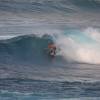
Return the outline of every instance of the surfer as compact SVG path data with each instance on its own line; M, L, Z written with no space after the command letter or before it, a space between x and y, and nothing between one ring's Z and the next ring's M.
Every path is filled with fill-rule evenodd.
M53 57L56 55L56 45L55 47L54 43L49 43L48 46L48 54Z

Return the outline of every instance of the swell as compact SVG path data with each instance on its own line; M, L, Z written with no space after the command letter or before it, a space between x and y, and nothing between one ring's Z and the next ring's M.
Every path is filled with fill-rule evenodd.
M50 0L37 0L39 1L32 0L28 1L30 0L19 1L21 0L1 0L0 3L0 8L1 10L15 12L15 11L18 12L23 12L21 11L28 12L46 12L46 13L50 12L48 13L53 12L74 12L78 10L78 9L83 10L87 10L85 9L93 11L94 10L96 11L100 9L100 4L99 0L54 0L56 1Z

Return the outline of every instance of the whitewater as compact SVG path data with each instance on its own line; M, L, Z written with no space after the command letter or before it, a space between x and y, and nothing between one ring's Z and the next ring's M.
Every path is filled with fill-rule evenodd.
M100 100L100 13L99 15L100 9L100 0L0 0L0 100L28 100L26 99L33 100ZM51 59L48 55L46 50L49 42L53 42L57 48L57 53L55 58Z

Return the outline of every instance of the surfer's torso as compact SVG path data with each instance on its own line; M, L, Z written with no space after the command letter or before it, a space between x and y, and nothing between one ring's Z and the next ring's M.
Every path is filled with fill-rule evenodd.
M48 47L49 55L53 57L56 55L56 46L53 44L49 44Z

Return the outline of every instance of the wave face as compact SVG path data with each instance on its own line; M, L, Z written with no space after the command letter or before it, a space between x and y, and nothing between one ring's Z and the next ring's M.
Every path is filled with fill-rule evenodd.
M15 63L13 62L18 63L22 62L25 63L30 63L32 64L33 62L34 66L36 64L40 65L38 64L48 64L53 62L50 62L50 58L47 52L48 43L53 42L52 37L51 37L47 35L43 35L42 37L38 37L34 35L33 36L29 36L27 35L25 36L21 36L6 40L1 40L0 43L0 62L3 63ZM57 61L57 57L55 61L56 63ZM60 60L62 59L58 60L58 63Z

